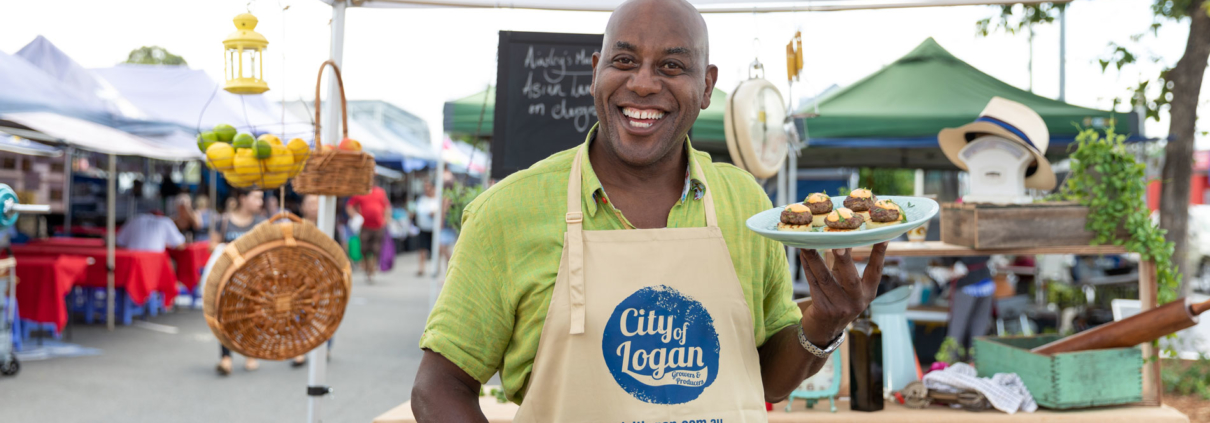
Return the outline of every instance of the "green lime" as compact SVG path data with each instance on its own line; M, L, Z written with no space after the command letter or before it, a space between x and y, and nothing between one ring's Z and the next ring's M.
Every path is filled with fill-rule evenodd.
M238 149L241 148L251 148L255 142L255 138L251 135L246 133L238 133L232 140L232 146Z
M226 142L233 142L233 138L237 136L237 130L232 126L228 124L219 124L214 127L213 132L216 134L217 138L216 140Z
M265 140L259 140L255 142L255 152L257 159L262 160L269 159L272 155L272 144Z

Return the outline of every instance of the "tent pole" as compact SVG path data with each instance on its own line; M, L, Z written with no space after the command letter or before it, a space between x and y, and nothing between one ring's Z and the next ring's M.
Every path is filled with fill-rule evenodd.
M322 344L308 353L307 416L307 423L319 423L321 419L321 400L329 391L326 381L327 348ZM327 96L328 100L323 106L326 110L323 116L323 138L328 144L336 145L340 144L341 122L338 116L341 111L340 94L333 71L329 69ZM332 1L330 59L339 66L342 62L346 1ZM320 196L317 220L318 228L335 239L336 198L332 196Z
M1065 102L1066 76L1066 17L1065 6L1059 10L1059 86L1058 101Z
M106 249L107 289L106 293L107 309L107 328L112 331L115 326L115 262L116 190L117 158L114 154L110 154L108 160L107 191L106 236Z
M73 171L74 147L68 146L65 152L65 165L64 169L65 189L63 197L65 218L64 223L64 236L71 236L72 218L72 197L71 193L73 184Z

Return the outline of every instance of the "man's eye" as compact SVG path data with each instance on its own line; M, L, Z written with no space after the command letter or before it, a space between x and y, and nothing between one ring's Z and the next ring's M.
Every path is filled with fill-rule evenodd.
M622 58L615 59L615 62L622 65L630 65L634 63L634 61L630 58L626 57L622 57Z
M666 69L671 70L683 70L683 69L679 64L670 62L669 63L665 63L663 67Z

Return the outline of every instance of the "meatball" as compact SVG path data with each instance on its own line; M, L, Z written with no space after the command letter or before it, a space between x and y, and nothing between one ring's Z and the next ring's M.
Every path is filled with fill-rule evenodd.
M861 188L852 191L846 198L843 203L845 207L857 212L868 212L873 205L876 199L872 192L867 189Z
M829 214L833 209L833 205L831 200L825 193L816 193L809 195L803 204L806 205L813 215Z
M888 200L885 200L876 202L870 212L872 222L886 223L887 222L898 222L901 218L901 212L898 205Z
M781 214L780 219L781 222L788 225L809 225L812 221L813 218L808 208L800 204L791 204L784 209Z
M864 222L864 218L860 215L847 208L838 208L829 214L825 220L827 226L829 231L849 231L858 229Z

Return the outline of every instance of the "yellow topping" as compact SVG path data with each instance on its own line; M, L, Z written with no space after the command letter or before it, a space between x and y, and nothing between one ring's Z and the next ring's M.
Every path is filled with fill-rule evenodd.
M827 221L835 222L839 221L842 216L846 219L849 219L853 217L853 213L850 209L846 208L838 208L830 213L827 217Z
M900 207L897 204L890 200L880 200L875 203L875 206L885 209L891 209L901 211Z
M850 192L849 197L860 198L871 198L873 194L870 190L862 188L854 190Z
M826 201L830 201L829 197L822 193L814 193L807 196L806 202L811 203L818 203Z
M804 213L810 211L807 207L801 204L795 203L787 206L786 210L797 213Z

